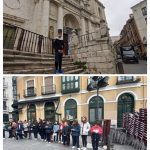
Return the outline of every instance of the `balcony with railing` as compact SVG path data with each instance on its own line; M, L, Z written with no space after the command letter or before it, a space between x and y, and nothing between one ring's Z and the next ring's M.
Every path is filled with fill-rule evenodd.
M4 49L8 49L15 50L19 51L32 53L45 54L53 54L53 40L47 37L44 37L44 36L30 31L14 25L4 23L3 26L3 45Z
M37 95L36 92L36 88L32 87L33 88L28 88L24 90L24 96L25 98L29 97L33 97Z
M43 86L41 88L42 95L44 95L55 94L56 92L56 85L52 84L53 85Z
M3 88L7 88L8 86L8 82L3 82Z
M3 94L3 100L8 100L8 94Z
M8 106L4 106L3 104L3 112L9 112L9 107Z

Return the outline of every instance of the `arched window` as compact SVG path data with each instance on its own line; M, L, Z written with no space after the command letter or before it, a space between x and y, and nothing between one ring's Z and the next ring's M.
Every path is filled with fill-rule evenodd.
M133 95L132 95L129 93L125 93L121 95L118 99L118 109L117 114L118 112L117 119L117 125L118 127L122 127L122 124L123 114L129 112L129 113L133 113L134 109L134 99Z
M49 102L45 103L45 119L51 121L51 122L55 122L55 107L53 102Z
M99 97L95 96L93 97L92 97L89 103L89 122L92 123L94 123L98 118L99 121L103 119L104 113L104 102L102 98L98 96Z
M70 99L66 101L65 106L65 116L67 120L71 120L77 118L77 104L75 100L71 99Z
M27 120L31 120L32 121L36 120L36 108L35 104L30 104L29 106L28 104L27 113Z

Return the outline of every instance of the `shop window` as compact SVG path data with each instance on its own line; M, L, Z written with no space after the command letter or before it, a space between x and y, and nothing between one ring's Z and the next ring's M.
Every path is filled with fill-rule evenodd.
M36 120L36 108L35 104L31 104L26 107L28 107L27 110L27 119L32 121Z
M53 122L55 121L55 107L53 102L49 102L45 103L45 119L50 121Z

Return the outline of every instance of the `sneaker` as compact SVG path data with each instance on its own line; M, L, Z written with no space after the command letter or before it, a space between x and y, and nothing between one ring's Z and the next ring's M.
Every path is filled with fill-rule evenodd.
M52 142L47 142L50 144Z
M59 72L59 70L55 70L55 74L58 74Z
M62 70L58 70L60 71L58 72L63 74L65 72Z
M73 146L72 149L76 148L77 147Z
M82 149L78 148L76 149L80 150Z

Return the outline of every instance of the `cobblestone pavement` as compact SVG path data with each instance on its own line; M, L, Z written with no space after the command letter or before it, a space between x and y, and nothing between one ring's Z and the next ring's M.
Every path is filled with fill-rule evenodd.
M147 61L140 60L139 63L140 64L123 64L124 72L126 74L147 74Z
M30 140L26 139L20 140L10 139L6 137L7 138L3 140L3 147L4 149L2 150L70 150L72 149L71 146L65 146L61 144L55 143L51 143L49 144L40 140L41 139L36 140L34 139ZM114 144L114 149L112 150L134 150L133 148L129 146L115 145ZM92 146L90 142L90 138L88 138L88 147L87 145L88 150L92 150ZM103 150L101 147L99 150ZM81 140L80 143L81 145Z

